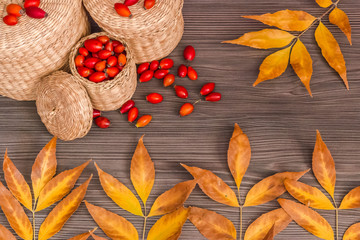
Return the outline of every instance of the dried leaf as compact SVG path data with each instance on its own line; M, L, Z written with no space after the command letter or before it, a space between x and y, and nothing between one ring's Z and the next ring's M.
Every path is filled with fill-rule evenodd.
M310 87L310 81L312 76L313 70L313 64L312 59L308 51L303 43L298 39L292 49L290 59L290 63L292 66L295 72L302 82L311 96L312 96L311 90Z
M103 238L96 235L92 233L91 236L92 236L94 240L108 240L105 238Z
M351 45L352 45L351 34L351 27L348 16L347 15L344 11L336 7L335 7L333 11L330 13L329 17L329 21L333 24L338 26L343 32L346 36L350 44Z
M138 240L138 233L134 226L128 221L124 218L103 208L93 205L85 201L86 206L89 212L95 221L99 226L105 233L106 235L112 239L134 240Z
M334 233L332 228L330 224L319 214L313 210L306 206L286 199L278 199L278 201L281 206L291 217L296 223L314 235L320 238L328 240L334 240Z
M300 172L288 172L278 173L268 177L262 180L253 186L248 193L245 200L244 206L253 206L260 205L275 199L281 195L286 191L284 184L284 179L291 179L296 180L300 179L303 175L309 171L310 169Z
M29 219L20 204L13 196L9 190L0 182L0 204L1 208L5 215L10 225L18 235L22 238L26 240L33 240L33 230Z
M275 231L275 224L273 224L273 225L270 230L269 230L267 234L263 239L264 240L273 240L275 236L276 235L274 231Z
M343 240L360 240L360 223L355 223L357 224L354 224L347 229L343 237Z
M135 189L145 205L154 183L155 177L155 171L154 164L151 159L149 154L143 142L143 135L139 141L136 149L133 156L131 164L131 180Z
M182 164L182 165L194 178L203 192L213 200L223 204L235 207L239 207L239 204L236 195L232 189L220 178L214 174L210 171L195 167L190 167L186 165Z
M249 140L246 134L245 135L236 123L233 134L233 136L229 142L228 155L228 165L231 173L236 183L238 189L239 189L243 178L249 165L251 157L251 149ZM239 132L239 134L235 133Z
M349 85L348 85L346 65L344 58L339 45L338 43L332 34L325 25L321 22L320 22L315 32L315 37L318 44L322 51L322 54L328 63L333 69L337 71L346 86L347 89L349 89Z
M11 192L16 198L19 202L23 204L27 209L32 210L32 198L31 191L29 186L26 182L23 176L13 163L8 156L7 151L6 151L3 164L4 177L8 187Z
M60 200L69 193L74 186L76 182L87 165L89 164L90 160L83 164L73 169L65 171L61 173L48 182L40 193L35 212L40 211L50 206L56 202Z
M330 0L316 0L317 3L320 7L327 8L334 3Z
M87 240L90 236L97 228L94 228L94 229L86 233L83 233L69 239L67 240Z
M334 210L335 208L331 202L319 189L300 182L294 180L286 179L284 182L287 191L296 199L305 205L312 208L330 210Z
M195 187L196 185L196 181L194 180L189 180L191 181L187 181L179 183L172 188L161 195L156 199L150 211L149 216L149 217L154 216L167 214L174 211L183 205L188 198Z
M41 225L38 238L40 240L47 240L60 231L63 226L66 222L78 208L86 194L87 188L92 177L91 175L88 180L84 182L84 183L74 190L65 198L57 205L55 207L49 214Z
M195 207L191 207L188 218L196 227L203 236L210 240L236 240L236 230L232 222L223 216L212 211Z
M158 220L153 226L150 230L147 237L147 240L175 240L179 238L181 234L182 228L187 219L188 215L189 209L182 207L175 211L175 212L165 215Z
M244 16L242 17L257 20L267 25L277 27L283 30L290 31L303 31L307 29L316 19L315 17L306 12L302 11L283 10L273 13L274 14L268 13L262 15L258 15Z
M291 43L291 42L295 37L295 36L285 31L274 29L263 29L263 30L255 32L250 32L245 34L239 38L237 39L225 41L221 42L223 43L227 43L248 46L254 48L260 49L281 48L286 46Z
M336 180L336 175L335 164L330 152L326 145L323 141L321 137L320 133L317 129L317 137L315 146L313 154L312 164L312 168L315 176L318 181L325 190L330 194L333 199L334 197L335 186Z
M52 178L55 175L57 163L56 158L56 142L57 138L55 136L40 152L37 157L32 167L32 171L31 176L34 195L36 201L40 193L43 188Z
M135 215L142 216L143 216L143 214L140 203L139 202L135 195L126 186L109 174L100 169L96 163L95 164L95 165L97 169L100 181L103 188L107 195L119 206L125 210Z
M0 239L7 240L16 240L15 236L6 228L2 225L0 223Z
M255 86L264 81L269 80L276 78L280 76L286 71L289 61L291 46L286 48L278 51L266 57L260 67L260 71L257 79L253 85L254 86Z
M292 220L290 216L281 208L277 209L269 212L262 215L253 222L247 229L245 233L244 240L263 240L274 225L274 235L276 235L285 229L289 224Z
M339 208L342 209L347 209L360 208L360 186L351 190L343 199Z

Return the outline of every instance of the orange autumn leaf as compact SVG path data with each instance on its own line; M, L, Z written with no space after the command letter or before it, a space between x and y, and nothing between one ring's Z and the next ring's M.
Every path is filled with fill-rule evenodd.
M360 186L351 190L343 199L341 203L339 208L342 209L347 209L360 208Z
M274 228L274 235L276 235L286 228L292 220L290 216L281 208L280 208L269 212L262 215L258 218L252 223L250 225L247 229L245 233L244 240L261 240L265 239L266 236L273 226Z
M332 34L325 25L321 22L320 22L315 32L315 38L318 44L322 51L322 54L330 66L336 71L337 71L346 86L347 89L349 89L349 83L348 85L347 75L346 64L342 53L340 47L338 43Z
M360 223L355 223L357 224L354 224L347 229L343 237L343 240L359 240L360 238Z
M286 70L288 66L290 54L291 46L286 48L278 51L272 54L265 58L261 65L259 70L260 70L258 77L253 86L255 86L264 81L273 79L278 77L282 75Z
M303 43L298 39L292 49L290 59L290 63L295 72L302 82L311 96L312 96L312 93L310 87L310 81L312 76L313 70L313 64L312 59L308 51Z
M275 199L281 195L286 191L284 184L284 179L291 179L296 180L300 179L303 175L309 171L310 169L300 172L288 172L278 173L268 177L262 180L253 186L247 194L245 201L244 206L253 206L260 205Z
M346 36L350 44L351 45L352 45L351 34L351 27L348 16L347 15L344 11L336 7L335 7L333 11L329 14L329 22L339 27L343 32Z
M263 239L264 240L273 240L275 236L276 235L274 231L275 231L275 224L273 224L273 225L267 234Z
M194 178L203 192L213 200L223 204L235 207L239 207L239 204L236 195L232 189L220 178L210 171L195 167L190 167L186 165L182 164L182 165Z
M287 199L278 199L278 201L281 206L292 219L299 225L314 235L320 238L327 240L334 240L334 233L332 228L330 224L319 214L313 210L306 206Z
M30 188L23 176L13 163L8 156L7 151L6 151L3 164L4 177L8 187L11 192L19 202L23 204L27 209L32 210L32 197Z
M103 208L93 205L85 201L86 206L90 214L98 225L104 231L106 235L112 239L135 240L139 239L137 230L135 228L131 223L124 218Z
M291 195L300 202L307 206L312 208L330 210L334 210L335 208L331 202L319 189L300 182L294 180L286 179L284 182L286 189L289 193Z
M326 145L323 141L321 137L320 133L317 129L317 137L315 146L313 154L312 164L312 168L315 176L318 181L323 188L330 194L333 199L334 197L335 186L336 180L336 175L335 164L330 152Z
M84 183L74 190L65 198L59 203L55 207L49 214L41 225L39 231L38 240L47 240L60 231L63 226L72 215L78 208L82 201L85 196L90 180L91 182L92 174Z
M92 233L91 236L92 236L94 240L108 240L106 238L100 237Z
M143 216L143 213L139 201L133 193L126 186L109 174L100 169L96 163L95 164L95 165L97 169L100 181L103 188L106 193L118 206L131 213L135 215L142 216Z
M236 240L236 234L237 236L236 230L232 222L223 216L215 212L195 207L191 207L188 218L195 226L203 236L210 240L220 240L218 239L227 240Z
M16 240L15 236L6 228L2 225L0 223L0 239L7 240Z
M285 31L274 29L265 29L255 32L250 32L245 34L239 38L237 39L225 41L221 42L223 43L227 43L248 46L253 48L264 49L277 48L281 48L286 46L291 43L291 42L295 37L295 36Z
M251 157L251 149L249 140L246 134L245 135L237 124L235 124L233 135L229 143L228 154L228 165L231 173L236 183L238 189L239 189L243 178L249 165Z
M131 180L136 191L142 200L145 205L153 186L155 178L155 170L154 165L148 152L143 142L143 135L139 141L133 156L131 163L131 171L130 169Z
M176 240L180 237L182 229L182 228L188 217L188 215L189 209L187 208L182 207L177 210L160 218L152 227L149 232L147 238L147 240Z
M160 215L163 215L174 211L183 205L188 198L195 187L196 185L196 181L194 180L189 180L191 181L187 181L179 183L172 188L161 195L156 199L152 207L148 216L148 217Z
M268 13L261 15L242 16L242 17L257 20L267 25L277 27L283 30L290 31L302 31L308 28L316 19L316 18L308 13L303 11L282 10L272 14Z
M87 240L91 235L97 228L94 228L94 229L86 233L83 233L69 239L67 240Z
M37 204L35 212L40 211L50 206L54 203L60 200L70 192L86 166L89 164L90 160L83 164L73 169L65 171L59 174L47 183L43 189L40 193Z
M333 4L332 0L316 0L317 3L320 7L327 8L331 5Z
M55 136L40 152L37 157L32 167L32 171L31 176L34 195L35 200L38 198L41 191L44 187L52 178L55 175L57 163L56 158L56 142L57 138Z

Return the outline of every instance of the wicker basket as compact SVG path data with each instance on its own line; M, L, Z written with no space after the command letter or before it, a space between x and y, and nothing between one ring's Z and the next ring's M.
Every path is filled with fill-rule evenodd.
M93 110L90 99L84 87L74 76L62 71L58 71L44 78L40 83L38 88L36 104L38 113L49 132L55 136L63 140L68 141L84 137L89 132L92 125L92 114Z
M127 47L127 42L122 39L111 36L105 32L101 32L92 34L83 38L75 45L71 51L70 55L70 59L69 63L72 74L84 85L87 90L94 108L103 111L110 111L119 109L122 105L132 97L136 89L137 83L137 79L136 66L133 57L132 51ZM107 35L111 39L117 40L121 42L125 47L127 62L123 69L114 79L97 83L92 82L87 79L80 76L76 68L74 60L76 55L78 54L78 50L83 44L87 39L95 38L102 35Z
M19 23L15 26L8 26L1 21L0 26L0 50L1 54L0 59L0 94L18 100L36 100L36 88L41 78L51 73L67 64L69 53L71 48L82 36L87 35L90 30L88 20L81 0L42 0L40 6L43 9L50 15L46 18L42 19L34 19L24 15L19 18ZM23 0L0 0L0 15L2 19L6 14L6 6L11 3L16 3L22 5Z
M115 12L114 5L117 2L123 2L123 0L84 0L84 4L89 13L99 26L112 35L126 39L134 54L136 63L141 63L163 58L170 54L175 48L181 40L184 30L184 22L182 14L183 0L158 0L154 7L149 10L144 10L144 0L140 0L137 4L129 7L132 13L132 18L121 17Z

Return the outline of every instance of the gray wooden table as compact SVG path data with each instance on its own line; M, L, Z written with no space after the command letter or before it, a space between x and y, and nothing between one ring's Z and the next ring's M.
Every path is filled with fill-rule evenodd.
M186 45L191 44L197 49L197 56L193 64L200 76L197 82L177 79L177 83L185 86L189 89L191 101L198 99L197 93L204 82L215 81L219 92L223 93L223 100L218 103L200 103L192 115L181 119L177 113L183 101L175 97L173 91L163 88L157 80L140 85L134 97L142 113L153 114L153 121L148 128L136 129L128 124L125 117L116 112L104 113L112 122L110 129L102 130L95 126L85 138L71 142L58 142L58 172L71 168L91 158L105 170L130 187L129 170L131 157L139 137L145 133L145 143L156 166L156 181L149 200L150 203L160 194L177 183L192 178L178 163L193 165L212 170L230 185L235 186L227 167L226 154L229 139L236 121L251 139L253 159L242 184L242 196L260 179L281 171L300 171L311 167L311 158L315 140L316 129L320 130L335 159L337 172L336 199L338 204L347 192L360 184L360 84L359 80L360 20L360 0L342 0L339 6L348 13L353 28L353 47L348 46L345 36L335 27L325 22L339 42L347 62L350 90L346 90L338 75L328 66L315 42L312 29L302 37L314 60L314 74L311 85L315 97L311 99L291 68L280 78L252 87L258 73L258 66L269 51L252 49L245 47L220 44L223 40L233 39L247 32L265 28L261 23L241 18L241 15L260 14L284 9L303 10L320 17L324 10L317 6L314 0L280 1L250 0L204 0L200 1L186 0L184 5L185 33L182 41L171 55L177 66L183 62L182 51ZM6 147L12 159L26 178L30 181L31 166L38 152L51 138L37 115L34 102L20 102L0 97L0 153L4 154ZM104 194L96 174L88 189L86 199L93 204L102 206L127 218L141 233L142 219L131 215L120 209ZM64 226L63 230L51 239L66 239L97 226L82 204L79 209ZM210 209L223 214L239 226L238 210L213 202L196 187L186 204ZM276 239L317 239L293 222ZM274 201L265 205L245 209L244 229L261 214L278 207ZM352 224L360 220L360 209L340 212L340 236ZM205 239L188 221L184 226L181 239ZM147 94L154 91L164 94L165 102L159 105L150 105L143 100ZM334 227L335 219L333 211L319 211ZM304 182L320 187L310 172L302 178ZM95 169L92 163L84 172L79 181L83 182ZM48 209L38 214L38 224L47 215ZM4 215L0 213L0 223L8 226ZM147 229L157 220L153 218L149 222ZM105 236L99 229L98 235ZM94 24L94 32L99 29Z

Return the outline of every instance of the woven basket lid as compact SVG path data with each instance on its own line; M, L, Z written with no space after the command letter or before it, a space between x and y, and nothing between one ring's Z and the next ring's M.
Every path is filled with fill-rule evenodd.
M84 137L89 132L92 125L92 114L93 110L90 99L85 89L74 76L62 71L58 71L49 76L45 77L41 82L38 89L36 104L38 113L49 132L55 136L63 140L68 141Z

